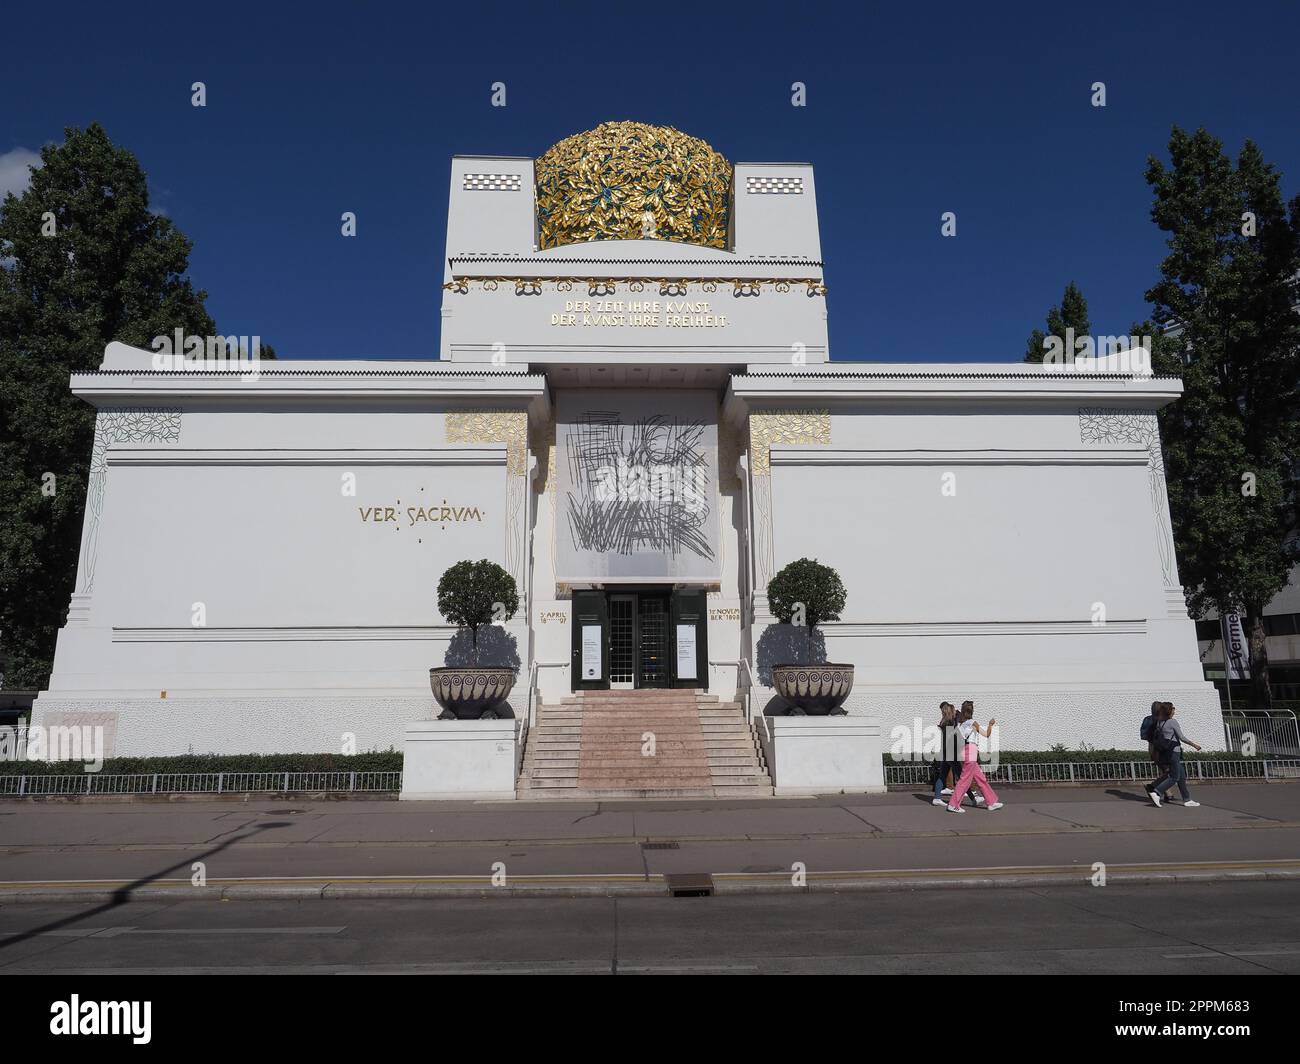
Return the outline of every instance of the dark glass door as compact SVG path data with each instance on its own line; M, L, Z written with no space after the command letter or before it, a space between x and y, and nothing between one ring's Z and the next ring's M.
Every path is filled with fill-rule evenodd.
M644 688L666 687L670 685L670 652L668 600L666 596L655 594L643 594L638 596L637 611L639 635L637 687Z

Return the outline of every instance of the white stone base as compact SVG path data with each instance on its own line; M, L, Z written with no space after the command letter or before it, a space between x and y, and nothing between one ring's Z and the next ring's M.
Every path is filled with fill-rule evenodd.
M795 795L841 793L885 793L882 752L881 727L878 719L856 716L783 716L762 718L763 744L777 795Z
M405 731L402 800L471 799L514 799L518 764L517 721L509 719L422 721L408 725Z
M296 692L291 695L162 698L69 698L46 692L38 697L33 710L33 724L99 724L105 726L105 757L140 757L195 754L357 753L401 749L407 724L428 720L440 711L431 694L408 696L378 693L371 695L308 695ZM515 692L511 700L517 715L521 713L526 692Z

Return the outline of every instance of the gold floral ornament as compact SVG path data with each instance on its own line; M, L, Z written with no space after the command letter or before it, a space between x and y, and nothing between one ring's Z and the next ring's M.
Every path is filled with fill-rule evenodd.
M640 239L652 231L660 239L716 248L727 247L731 164L707 143L669 127L627 121L603 123L595 129L570 136L551 147L537 162L537 204L541 249L588 241Z

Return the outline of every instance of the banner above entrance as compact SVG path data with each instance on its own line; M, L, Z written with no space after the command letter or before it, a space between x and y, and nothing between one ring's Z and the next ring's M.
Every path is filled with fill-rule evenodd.
M640 583L717 582L721 576L717 494L717 400L713 392L561 391L557 398L557 468L559 484L556 542L556 580L567 583Z

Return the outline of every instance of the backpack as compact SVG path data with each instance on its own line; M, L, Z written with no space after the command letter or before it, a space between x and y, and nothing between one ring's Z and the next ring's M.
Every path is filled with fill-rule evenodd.
M1154 713L1145 717L1140 726L1140 739L1144 741L1151 742L1155 741L1156 723Z
M1158 753L1165 754L1171 753L1178 744L1177 740L1170 736L1166 735L1162 726L1155 728L1153 733L1152 740L1155 749Z

